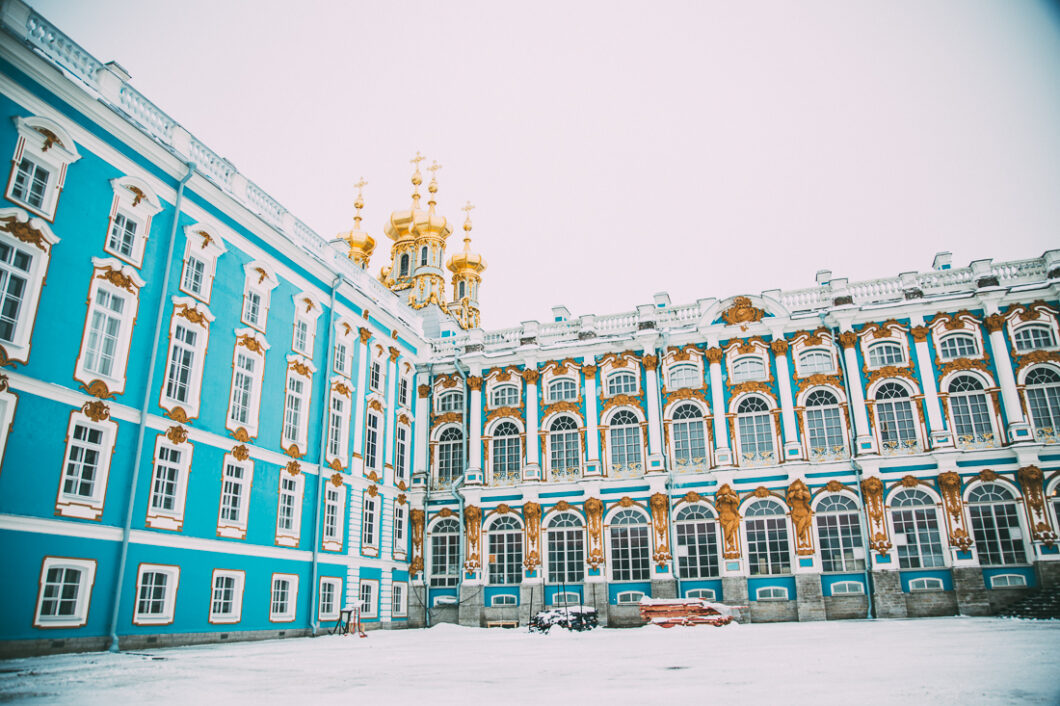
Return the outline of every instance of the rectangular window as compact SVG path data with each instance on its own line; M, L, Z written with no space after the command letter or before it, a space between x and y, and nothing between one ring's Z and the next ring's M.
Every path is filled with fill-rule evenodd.
M93 560L46 557L43 563L39 585L37 606L34 625L38 627L82 627L87 621L90 597L94 581L96 562Z
M244 571L232 571L216 570L213 572L211 606L209 618L209 623L236 623L240 621L244 581Z
M309 329L308 322L303 319L299 319L295 322L294 337L294 350L310 357L311 353L308 349L309 335Z
M217 534L222 537L245 539L248 521L250 492L253 477L253 465L250 460L240 461L230 454L226 454L223 467L221 482L221 493Z
M345 344L341 343L337 343L335 348L334 371L342 375L348 375L347 366L348 350Z
M141 564L138 572L134 618L134 624L143 625L162 625L172 623L174 618L176 592L180 569L176 566Z
M288 379L284 418L284 440L289 443L298 443L302 437L302 413L305 384L304 379L292 375Z
M391 604L393 617L405 617L407 614L407 584L396 582L392 584L392 599Z
M0 341L14 342L19 332L21 318L25 311L25 304L27 297L33 256L30 251L0 241Z
M114 216L108 238L107 249L125 258L133 258L136 241L136 232L139 224L136 220L124 213L119 211Z
M402 377L399 382L398 395L398 402L400 407L407 407L409 403L409 379L406 377Z
M382 379L381 364L377 361L372 361L370 369L370 388L377 391L381 391L381 377Z
M270 615L270 622L287 622L295 620L296 614L298 576L291 574L273 574L271 590Z
M184 325L177 323L172 339L166 383L166 398L179 403L188 404L190 396L190 389L195 362L197 333Z
M340 528L340 518L341 506L340 491L338 488L330 487L326 490L325 501L324 524L324 542L336 542L341 545Z
M362 545L365 547L376 547L377 543L376 534L377 519L376 514L377 503L374 497L366 494L364 501L362 520Z
M167 446L161 446L156 457L154 477L152 485L151 508L157 511L168 512L174 512L177 508L177 499L178 483L180 479L182 454L180 450Z
M242 316L243 321L250 325L260 329L263 328L261 324L262 297L259 293L253 290L248 290L245 295L244 302L244 308Z
M249 423L254 385L256 362L256 358L238 351L236 356L229 415L230 420L236 424L245 425Z
M378 442L380 421L379 416L373 413L368 413L367 418L365 441L365 467L369 469L378 469L379 451L379 446Z
M280 482L280 492L278 518L278 531L287 532L292 532L295 528L295 510L297 495L297 485L293 477L283 476Z
M404 555L406 552L406 545L407 541L406 532L406 509L404 505L399 505L395 504L394 510L393 527L394 538L393 543L393 552L398 555Z
M324 621L335 620L339 618L339 597L341 593L342 580L338 578L325 577L320 579L319 602L319 620Z
M345 460L345 425L346 415L344 398L339 394L333 394L331 398L331 404L329 426L328 452L331 457L338 458L341 462Z
M115 362L119 354L119 345L125 302L124 298L104 289L97 289L89 317L89 329L86 336L87 344L84 367L87 371L111 378L115 372Z
M376 605L376 595L378 582L374 580L362 580L359 587L360 607L361 616L364 618L373 618L377 616Z
M244 470L241 466L234 464L226 464L222 488L221 519L228 522L241 523L243 512L243 501Z
M87 500L94 500L102 490L99 486L98 479L104 448L104 431L100 428L80 423L75 425L68 447L67 460L61 493L68 498Z
M182 283L182 288L186 291L196 296L202 296L205 277L206 264L200 259L191 255L186 261L185 265Z
M397 426L396 435L395 456L394 461L395 483L398 484L407 479L406 473L408 441L408 429L404 426Z
M37 209L43 210L49 180L51 175L49 171L29 158L24 156L18 164L11 192L13 198Z

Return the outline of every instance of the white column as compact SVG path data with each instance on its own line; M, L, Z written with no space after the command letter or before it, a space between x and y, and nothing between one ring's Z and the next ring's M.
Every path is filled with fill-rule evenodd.
M583 371L585 379L584 387L586 416L586 456L587 460L586 475L599 475L601 471L598 414L598 400L596 374L598 369L595 363L595 356L586 356Z
M398 349L390 346L388 361L386 367L386 405L383 424L384 442L383 450L384 470L384 483L388 470L393 481L393 459L395 438L396 414L395 396L396 392L396 362L400 353Z
M733 462L728 430L724 400L721 364L723 353L721 348L714 346L706 350L706 357L709 363L709 373L712 401L713 424L715 444L715 461L717 466L730 466Z
M874 453L876 449L875 441L869 426L866 409L863 384L856 351L857 335L851 330L846 330L840 336L840 342L842 347L851 397L850 406L853 415L857 437L855 441L855 453L859 455L865 453Z
M927 343L928 327L922 325L922 316L914 315L909 318L915 325L910 329L914 339L914 349L924 394L924 402L927 408L927 419L932 448L953 446L952 434L946 429L946 425L942 416L934 366Z
M364 422L366 399L368 391L366 377L370 352L368 344L371 334L367 328L359 327L360 343L356 346L357 360L355 373L353 398L352 453L353 460L351 468L352 473L363 474L364 470L363 448L364 438Z
M802 456L798 435L791 384L788 356L788 344L779 333L775 333L771 348L774 353L780 397L784 443L784 461L797 459Z
M416 393L414 427L413 431L414 439L414 481L416 476L423 477L425 483L429 471L428 446L429 442L430 390L430 380L429 373L425 370L417 369L416 380L417 386Z
M995 313L985 318L985 324L989 334L989 338L997 372L1005 415L1008 425L1007 434L1010 442L1030 441L1034 438L1029 425L1025 419L1020 402L1007 341L1004 334L1004 318L999 314Z
M665 470L662 453L661 435L662 423L660 404L660 396L658 370L658 358L654 355L645 355L642 361L646 370L645 393L647 400L648 423L647 427L648 449L648 462L646 472L661 472Z
M482 468L482 377L475 375L469 375L467 382L470 401L469 438L469 463L467 483L480 483L484 482ZM473 369L476 373L481 372Z
M538 426L538 383L539 374L535 368L529 368L523 371L523 376L526 382L526 465L523 479L532 480L540 479L539 447Z

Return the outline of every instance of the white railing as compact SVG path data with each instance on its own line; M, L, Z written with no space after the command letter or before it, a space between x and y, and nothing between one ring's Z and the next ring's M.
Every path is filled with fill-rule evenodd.
M123 111L142 126L157 139L164 141L168 140L172 130L176 123L167 115L140 93L126 84L120 88L120 106Z
M28 41L40 50L48 58L75 76L95 88L97 73L104 65L35 11L31 11L25 29Z

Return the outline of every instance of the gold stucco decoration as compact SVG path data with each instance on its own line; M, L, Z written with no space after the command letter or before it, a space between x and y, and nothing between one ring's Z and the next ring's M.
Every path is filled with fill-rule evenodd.
M981 480L985 482L991 482L997 479L999 476L996 472L990 469L983 469L978 475Z
M510 506L505 503L500 503L495 509L495 513L502 515L508 514L511 510Z
M115 395L109 389L105 382L97 379L92 381L86 385L83 382L79 387L88 394L101 399L112 399Z
M994 332L1003 330L1005 323L1005 318L999 314L995 313L986 317L984 320L984 324L988 332L992 333Z
M244 445L237 445L232 449L231 453L233 457L240 461L245 461L249 456L249 452L248 448Z
M708 362L712 364L720 364L723 356L723 350L719 347L711 347L706 349L704 354Z
M42 232L34 228L28 222L20 222L14 215L0 220L0 230L10 233L19 240L25 243L30 244L45 252L50 252L50 247Z
M954 470L939 474L937 480L942 495L951 545L962 551L967 550L972 546L973 542L969 535L963 513L963 508L961 494L961 478Z
M812 523L813 513L809 505L812 495L802 479L797 479L788 486L786 497L795 531L796 547L796 553L801 556L811 556L815 553L813 541Z
M419 398L425 398L429 396L431 390L430 385L426 384L420 384L417 389Z
M359 337L362 344L367 344L371 337L371 333L370 330L364 327L358 327Z
M694 503L699 502L703 499L701 495L695 491L688 491L683 498L686 503Z
M669 499L665 494L659 492L652 495L649 500L649 506L651 510L655 550L653 554L653 560L659 568L664 566L672 559L669 551L667 538Z
M292 443L290 446L284 449L284 453L289 456L295 459L300 459L304 454L300 450L297 444Z
M295 476L299 475L301 472L301 467L299 461L292 460L287 463L285 469L290 475Z
M886 556L893 545L889 542L885 520L883 497L884 487L880 478L872 476L862 482L862 489L869 521L870 547L882 556Z
M247 443L251 440L249 434L246 429L242 427L238 427L232 434L233 439L243 443Z
M342 475L338 473L334 473L330 478L332 485L336 487L341 487L343 483ZM371 489L375 488L375 486L371 486L369 490L370 494Z
M739 536L739 529L741 517L738 511L739 505L739 497L732 489L726 482L715 494L715 505L718 511L720 523L723 529L724 547L724 559L739 559L741 555Z
M789 347L789 343L783 339L776 339L771 342L770 347L773 352L776 356L782 356L787 354Z
M583 505L587 516L587 545L586 562L590 569L597 569L604 563L603 547L603 529L602 518L604 506L602 501L598 498L593 497L587 499Z
M170 427L166 432L166 436L169 441L174 444L183 444L188 438L188 431L183 426L175 425Z
M523 514L525 521L525 528L527 547L526 556L524 560L524 568L528 571L533 571L541 564L539 543L540 535L540 528L541 508L540 504L533 502L526 502L523 506Z
M915 477L911 475L906 475L902 477L901 482L902 487L910 488L918 486L920 484L920 480Z
M633 506L635 504L633 500L628 496L623 496L618 502L619 506L626 508Z
M764 310L753 306L750 299L745 296L738 296L733 299L733 303L722 314L722 318L728 325L735 325L759 321L766 315Z
M536 384L539 378L539 372L531 369L526 370L522 371L522 376L527 384Z
M838 492L844 489L845 487L842 483L836 480L829 480L826 485L826 489L830 492Z
M410 577L415 578L419 573L423 571L423 545L424 535L425 513L423 509L413 509L410 514L412 529L412 557L409 568Z
M96 279L103 279L118 288L128 291L133 294L138 293L138 288L132 277L126 275L119 271L108 267L106 267L96 273Z
M96 422L104 421L110 417L110 408L101 400L97 400L86 402L82 405L81 411L90 419Z
M857 345L858 337L856 333L852 331L845 331L840 334L839 338L841 346L845 349L853 348Z
M586 379L593 378L596 376L598 369L597 365L586 365L582 367L582 371Z
M1051 526L1049 516L1046 508L1043 487L1043 473L1037 466L1029 465L1019 469L1017 476L1024 495L1025 505L1034 541L1038 541L1050 547L1057 541L1057 534Z
M176 406L171 409L166 411L165 415L175 421L182 424L186 424L190 422L190 419L185 410L181 406Z
M240 335L237 340L237 346L242 346L255 353L262 354L264 350L259 341L255 337L248 335Z
M481 510L478 506L468 505L464 511L465 528L467 545L467 553L464 565L464 570L470 572L476 572L481 567L480 556Z
M642 360L642 362L646 370L653 370L657 369L658 365L658 360L657 356L653 355L645 355Z
M470 390L475 391L480 391L482 387L483 378L479 376L469 376L467 379L467 385Z

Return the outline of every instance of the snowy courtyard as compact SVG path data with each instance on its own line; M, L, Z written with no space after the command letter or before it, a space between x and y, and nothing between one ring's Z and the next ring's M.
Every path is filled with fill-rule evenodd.
M85 704L121 704L145 701L172 703L314 703L443 704L520 703L640 704L721 702L728 704L1060 704L1060 623L986 618L939 618L870 622L788 623L664 629L658 627L540 635L521 630L484 630L442 625L426 630L370 632L367 638L340 636L183 647L120 654L96 653L51 656L0 662L0 701Z

